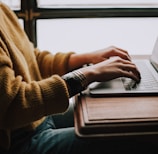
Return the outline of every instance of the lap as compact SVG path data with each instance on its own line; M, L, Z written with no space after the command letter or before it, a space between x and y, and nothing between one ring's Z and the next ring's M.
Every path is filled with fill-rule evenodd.
M157 147L153 146L149 143L146 143L135 140L115 140L93 139L86 139L78 138L75 133L75 131L73 125L73 106L70 106L69 110L64 115L60 115L50 116L33 132L26 134L22 132L22 136L20 133L20 137L24 136L26 139L18 144L18 137L15 137L14 141L15 145L13 145L13 148L11 153L22 154L20 153L26 154L30 153L37 154L85 154L89 153L94 154L101 154L99 153L108 154L114 154L118 153L125 154L142 154L140 153L147 154L157 154Z
M85 154L89 153L94 154L99 154L103 153L108 154L113 154L117 153L126 154L142 154L157 154L157 149L149 144L137 141L138 140L121 140L123 141L115 140L93 139L86 139L78 138L75 133L74 127L60 128L57 129L55 128L51 117L48 117L42 125L37 128L37 129L31 137L25 144L21 149L17 146L18 147L14 149L16 152L16 154L22 154L20 153L26 154L30 153L37 154Z

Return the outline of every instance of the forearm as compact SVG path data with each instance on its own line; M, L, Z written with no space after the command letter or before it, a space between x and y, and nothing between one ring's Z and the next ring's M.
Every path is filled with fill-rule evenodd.
M86 53L82 53L84 54L73 54L70 56L69 63L69 71L71 71L79 68L86 64L89 64L91 62L90 59L90 54Z

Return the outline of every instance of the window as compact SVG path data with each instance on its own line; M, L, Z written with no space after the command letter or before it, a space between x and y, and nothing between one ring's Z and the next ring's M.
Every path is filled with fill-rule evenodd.
M106 47L110 45L115 45L123 48L128 50L132 54L150 54L157 36L158 18L158 0L37 0L38 4L37 6L42 10L47 11L42 13L44 17L47 12L52 10L52 17L37 20L37 45L42 49L47 49L53 52L64 51L72 51L81 52L90 51ZM43 30L43 28L48 30Z
M100 8L113 7L157 7L158 5L158 4L157 0L38 0L38 7L45 8L54 8L59 7L64 8L62 7L80 8L85 7L92 8L96 7Z
M0 0L2 2L6 4L12 8L10 9L16 10L20 10L21 3L20 0Z
M72 18L70 19L55 19L49 20L51 19L39 20L37 22L37 38L38 46L42 49L47 49L53 52L64 51L73 51L81 53L82 52L91 51L107 47L110 45L115 45L122 48L128 50L130 54L151 54L153 46L155 42L157 36L158 18L87 18L81 19Z
M157 36L158 18L158 0L0 0L0 1L4 2L10 6L15 12L20 19L20 21L24 26L24 28L30 39L35 45L42 49L47 49L53 52L64 51L72 51L82 52L89 51L106 47L110 45L115 45L126 49L132 54L138 54L142 53L146 54L150 54L155 40Z

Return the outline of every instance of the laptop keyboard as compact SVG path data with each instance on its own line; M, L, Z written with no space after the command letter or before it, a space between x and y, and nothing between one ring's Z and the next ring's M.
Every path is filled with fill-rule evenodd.
M141 73L141 79L140 83L136 83L134 80L127 78L121 78L121 79L126 90L144 90L142 91L151 90L158 90L158 82L151 73L149 69L148 68L145 63L140 62L136 64L138 68Z

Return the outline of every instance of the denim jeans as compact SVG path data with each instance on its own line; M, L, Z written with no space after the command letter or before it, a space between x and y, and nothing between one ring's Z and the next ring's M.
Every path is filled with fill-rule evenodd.
M44 122L34 131L29 132L21 131L17 131L12 137L12 145L11 150L9 154L89 154L87 153L94 154L147 154L157 154L158 152L157 147L156 147L148 142L141 142L137 140L116 140L94 139L88 139L78 138L75 134L74 128L73 125L73 112L72 107L66 114L62 115L48 116Z

